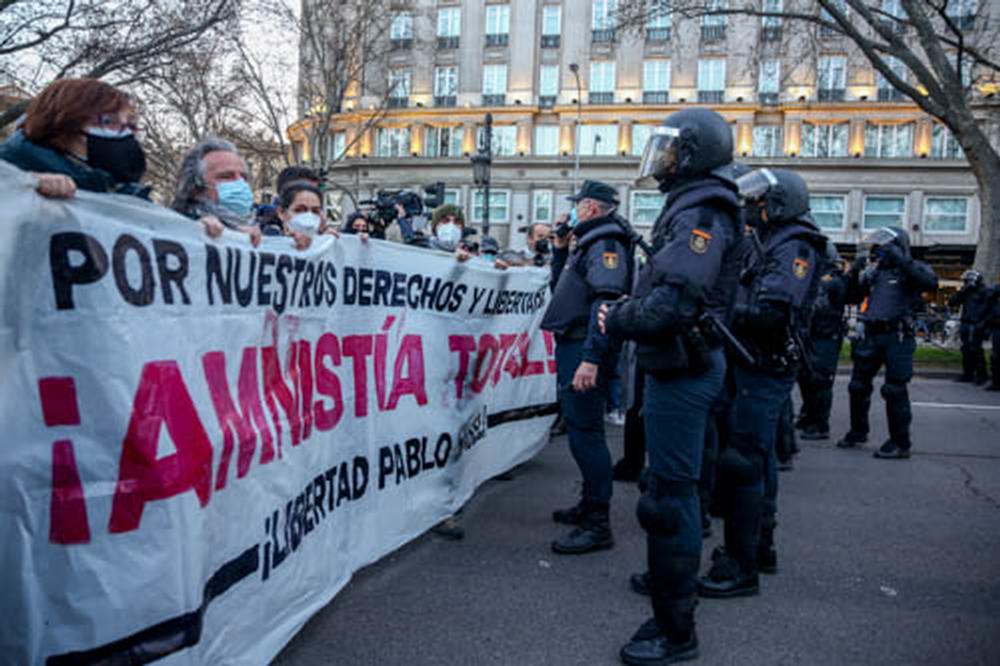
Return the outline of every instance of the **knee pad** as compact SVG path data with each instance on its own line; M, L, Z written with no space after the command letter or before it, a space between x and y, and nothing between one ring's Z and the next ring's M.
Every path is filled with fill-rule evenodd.
M886 402L893 403L907 400L908 398L907 384L889 383L888 382L882 385L881 391L882 397Z
M751 484L762 478L764 467L763 453L758 451L741 450L731 445L725 449L718 459L718 471L737 485Z
M848 385L848 392L851 394L865 394L871 391L871 384L852 378Z
M642 528L650 534L661 536L673 536L678 532L682 518L681 512L674 499L697 497L697 486L695 482L667 482L657 479L647 479L647 488L640 497L636 510L636 516Z

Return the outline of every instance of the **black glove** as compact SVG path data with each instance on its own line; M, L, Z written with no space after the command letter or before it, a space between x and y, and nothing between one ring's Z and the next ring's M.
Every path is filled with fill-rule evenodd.
M887 266L900 265L906 263L907 258L900 248L893 243L890 243L879 248L878 253L880 261Z
M867 266L868 262L868 257L862 253L858 253L851 265L850 271L856 274L861 272Z

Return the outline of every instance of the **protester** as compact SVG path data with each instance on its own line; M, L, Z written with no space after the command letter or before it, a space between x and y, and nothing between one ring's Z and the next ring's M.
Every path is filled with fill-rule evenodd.
M171 206L177 212L201 223L210 237L218 238L226 228L248 234L253 245L258 246L261 236L261 229L254 223L253 206L253 193L247 181L247 168L235 145L223 139L209 138L200 141L188 151L182 160Z
M552 227L546 223L535 223L522 228L526 235L526 247L519 250L505 250L498 255L498 260L503 262L508 266L544 266L551 263L551 243Z
M146 158L136 135L138 131L134 103L126 93L104 82L94 79L62 79L49 85L30 102L20 128L0 146L0 158L38 177L37 192L43 196L55 198L72 198L78 189L96 192L115 192L148 198L150 188L139 183L146 170Z
M312 169L308 167L300 165L286 166L278 175L276 182L276 188L279 198L281 193L290 183L297 182L305 182L319 189L322 182L320 176Z
M322 205L322 195L319 189L304 181L294 181L281 191L277 213L284 226L285 234L293 238L296 249L303 250L309 247L314 236L325 234L339 237L337 230L326 221Z
M344 225L341 229L341 233L352 235L358 235L364 243L370 238L370 222L364 211L353 211L347 218Z

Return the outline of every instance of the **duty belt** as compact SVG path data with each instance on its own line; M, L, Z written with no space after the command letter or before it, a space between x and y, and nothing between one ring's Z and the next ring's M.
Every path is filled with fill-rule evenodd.
M868 335L876 335L890 333L906 333L911 331L912 327L912 322L908 319L897 319L893 320L885 320L863 321L865 334Z

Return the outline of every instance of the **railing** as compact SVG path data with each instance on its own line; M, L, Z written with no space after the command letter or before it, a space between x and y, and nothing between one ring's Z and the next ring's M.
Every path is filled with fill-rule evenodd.
M725 39L726 35L726 25L703 25L701 28L701 40L705 42L720 41Z
M482 100L482 105L487 107L492 106L505 106L505 94L484 94Z
M387 103L388 108L393 109L406 108L409 104L409 97L389 97Z
M671 27L663 27L661 28L650 28L646 29L645 38L647 42L655 43L656 42L665 42L671 39Z
M441 96L434 96L434 103L435 107L453 107L457 106L457 96L453 95L445 95Z
M698 93L698 103L707 103L716 104L724 102L724 91L720 90L714 91L703 91L701 89Z
M588 95L588 100L590 104L610 104L614 103L614 92L590 92Z
M894 88L879 88L877 92L877 97L879 101L886 102L890 102L903 100L905 96L902 92Z
M758 94L758 99L761 105L777 105L779 102L779 93L773 92L762 92Z
M845 89L837 88L839 89L824 89L820 88L817 92L818 101L825 102L839 102L844 101L846 94Z
M643 103L648 104L667 104L669 101L669 91L650 91L648 92L643 92Z
M459 36L439 36L437 39L437 48L441 50L450 49L457 49L459 46L460 40Z
M541 35L541 48L558 48L561 42L560 35Z
M616 31L613 29L596 29L592 31L592 43L610 43L615 41L616 37Z
M487 47L498 47L507 46L509 43L509 33L503 33L501 34L487 34L485 37L485 42Z
M391 42L391 48L394 50L398 50L411 49L413 45L413 38L394 38L390 40Z

